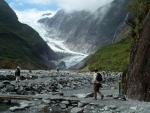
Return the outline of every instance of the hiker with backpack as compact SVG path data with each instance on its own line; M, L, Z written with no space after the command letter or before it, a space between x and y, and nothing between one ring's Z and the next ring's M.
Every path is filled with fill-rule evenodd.
M20 67L18 65L17 68L15 71L16 83L19 82L20 82Z
M100 91L101 86L102 87L101 81L102 83L102 76L99 72L98 74L98 70L94 70L93 78L92 83L93 83L94 97L96 101L97 99L97 92L100 96L101 94L101 99L105 98L104 97L104 96Z

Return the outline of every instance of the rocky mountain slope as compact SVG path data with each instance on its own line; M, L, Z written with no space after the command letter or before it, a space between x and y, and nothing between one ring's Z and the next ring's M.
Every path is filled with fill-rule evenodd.
M41 68L52 68L54 67L53 63L50 62L55 59L56 59L56 55L48 46L35 30L28 26L28 25L20 23L15 13L4 0L0 0L0 68L14 68L18 65L19 65L23 68L28 68L26 69L33 68L31 69Z
M75 51L79 51L85 53L89 53L93 52L99 47L101 47L105 45L111 44L114 39L114 35L117 30L124 21L125 18L127 14L126 8L129 1L130 0L114 0L114 1L101 7L94 12L93 13L85 11L76 11L68 13L63 10L58 11L54 17L49 19L50 18L46 18L39 20L39 22L45 25L49 30L48 29L49 34L53 34L52 38L58 38L62 40L65 40L66 45L71 49Z

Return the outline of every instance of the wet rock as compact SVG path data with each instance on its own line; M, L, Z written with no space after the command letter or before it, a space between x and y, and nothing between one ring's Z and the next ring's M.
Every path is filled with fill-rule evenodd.
M5 83L4 85L1 81L0 84L0 89L4 88L5 87Z
M83 113L84 109L82 108L74 107L76 108L72 108L70 113Z
M129 110L133 110L136 111L137 110L137 106L133 106L129 108L131 109Z
M118 109L116 108L118 107L114 105L110 105L109 108L109 109L114 110Z
M106 111L110 110L111 109L107 106L105 106L104 109Z
M5 78L5 80L15 80L15 76L13 75L6 75Z
M38 76L32 75L28 77L31 79L38 79Z
M25 80L27 78L24 76L20 76L21 81L22 80Z
M20 103L20 106L18 106L10 107L9 110L13 112L20 110L25 110L25 109L30 107L30 102L24 102Z
M64 104L61 103L60 105L61 109L66 109L68 107L66 106L68 105Z
M114 95L113 98L114 99L118 99L121 98L117 95Z
M42 99L43 102L47 104L50 104L52 102L48 99Z
M60 103L67 105L69 105L69 101L63 101Z
M10 81L6 80L2 82L3 84L8 85L6 84L11 84Z
M78 108L79 106L80 108L85 106L89 104L90 103L83 102L79 102L78 104Z
M63 96L64 95L63 92L52 92L52 95L56 95Z
M85 98L94 97L94 93L89 93L85 95Z
M122 97L121 95L119 99L123 101L126 101L127 100L125 96L123 94Z
M0 80L6 80L6 76L2 75L0 75Z
M27 92L23 89L19 88L16 92L16 94L23 95L27 94Z
M32 103L31 101L24 101L20 103L20 105L22 108L26 108L31 107Z
M86 94L74 94L73 97L82 98L86 98L93 97L93 93L88 93Z
M113 95L111 93L110 95L106 95L106 97L113 97Z
M106 111L102 108L104 108L104 105L100 105L95 103L91 103L87 105L84 107L84 113L101 113L102 111Z
M15 86L11 84L7 84L9 85L6 85L6 91L9 92L15 92Z
M100 112L103 113L115 113L111 111L102 111L104 112Z
M62 109L61 109L60 105L53 105L52 108L53 113L61 113Z
M49 111L49 106L47 105L42 104L44 105L40 105L37 107L39 112L42 113L49 113L50 109Z
M14 107L10 107L9 110L13 112L17 111L18 110L23 110L19 108L21 107L15 106Z

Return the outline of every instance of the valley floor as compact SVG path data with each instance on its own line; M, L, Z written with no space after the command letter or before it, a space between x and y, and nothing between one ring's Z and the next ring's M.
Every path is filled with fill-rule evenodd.
M26 70L22 71L22 79L23 79L19 84L14 81L15 78L13 74L15 72L12 70L1 70L0 73L0 95L21 95L25 96L27 95L32 97L33 98L29 101L13 100L12 102L18 103L21 105L17 106L15 105L6 110L1 111L0 113L13 113L11 112L20 113L149 113L150 111L150 104L146 102L143 102L135 101L118 97L119 93L118 89L118 85L119 77L121 73L107 73L103 73L104 80L103 85L102 92L105 96L103 100L102 100L98 96L98 100L94 100L92 96L91 97L92 87L91 81L92 77L92 73L83 73L64 71L59 72L53 71L42 71L44 70L33 71L30 73Z

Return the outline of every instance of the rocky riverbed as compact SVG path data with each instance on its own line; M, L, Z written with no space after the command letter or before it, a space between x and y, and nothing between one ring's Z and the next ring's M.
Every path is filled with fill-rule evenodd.
M20 100L13 100L14 103L18 103L18 105L11 106L8 110L2 111L0 109L0 113L13 113L11 112L20 113L150 113L150 106L148 103L129 100L124 97L119 97L118 84L118 82L122 73L102 72L101 73L103 76L103 85L102 92L105 96L103 101L99 96L98 100L93 100L92 93L92 86L91 81L92 77L92 73L80 73L76 72L64 71L57 72L52 70L52 71L37 70L35 71L22 70L21 72L22 78L21 82L17 83L15 81L14 70L0 70L0 95L13 95L32 96L31 100L26 101ZM7 102L6 100L2 101L1 99L1 103Z

